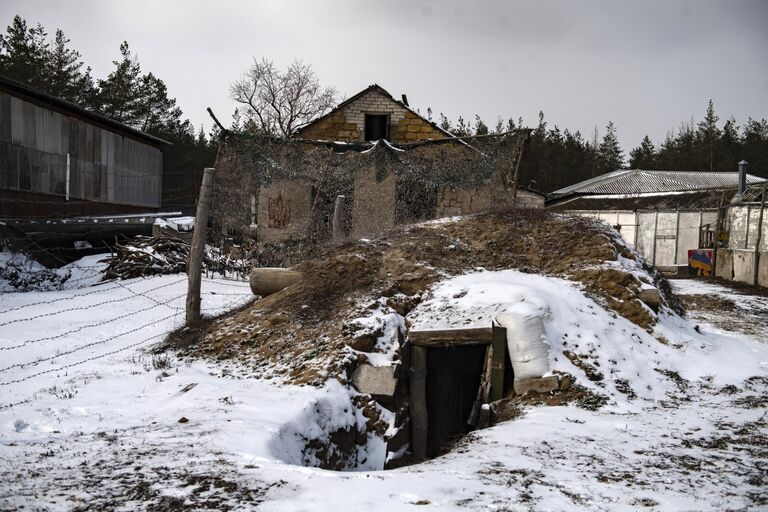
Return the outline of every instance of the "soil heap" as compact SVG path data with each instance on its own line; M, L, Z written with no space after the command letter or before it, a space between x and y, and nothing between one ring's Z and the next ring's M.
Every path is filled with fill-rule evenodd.
M244 367L265 378L278 377L294 384L321 385L326 379L335 377L345 383L350 372L375 346L379 333L354 328L352 320L363 316L384 305L405 317L426 295L431 284L444 278L480 269L493 270L510 269L569 279L582 284L585 291L606 307L648 330L656 321L655 311L639 300L640 290L651 285L660 290L660 306L680 310L665 279L623 241L615 230L596 220L539 210L516 210L505 213L488 213L403 226L370 239L363 239L324 249L319 256L293 267L305 275L302 282L253 303L235 312L193 329L187 328L172 335L167 342L187 356L237 361L239 369ZM630 261L646 270L655 282L643 284L636 275L615 262Z

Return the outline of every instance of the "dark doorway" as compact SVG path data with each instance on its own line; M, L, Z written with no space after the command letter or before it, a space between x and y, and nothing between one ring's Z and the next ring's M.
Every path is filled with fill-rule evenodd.
M381 139L388 139L388 115L383 115L365 114L365 141L375 141Z
M467 423L473 404L476 399L486 352L486 345L474 344L440 348L429 348L427 354L426 398L427 414L427 456L431 458L440 454L452 440L465 434L471 429Z

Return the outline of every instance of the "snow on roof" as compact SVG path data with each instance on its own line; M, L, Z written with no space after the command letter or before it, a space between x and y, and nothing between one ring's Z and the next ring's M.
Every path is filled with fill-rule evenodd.
M630 170L621 169L557 190L550 195L551 199L569 195L632 195L685 192L713 189L729 189L738 187L738 172L667 171L634 169ZM765 182L763 178L747 174L747 185Z

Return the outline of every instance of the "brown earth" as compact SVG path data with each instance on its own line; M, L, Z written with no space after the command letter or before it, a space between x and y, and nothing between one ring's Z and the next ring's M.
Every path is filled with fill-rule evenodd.
M524 272L563 277L582 283L587 293L603 304L644 328L649 328L655 321L655 314L637 299L640 282L636 277L612 268L599 267L606 261L616 260L619 255L633 260L638 257L623 244L616 232L596 221L538 210L518 210L500 214L479 214L448 222L438 221L401 227L369 240L358 240L339 247L325 249L319 256L295 266L305 275L304 281L179 337L171 337L168 342L189 356L226 360L235 358L255 375L265 378L280 377L296 384L319 385L329 377L336 377L345 383L347 372L366 356L344 347L370 348L370 340L361 339L349 325L349 320L366 315L379 306L377 298L386 297L388 306L404 316L417 305L428 286L438 280L481 268L488 270L517 269ZM678 310L665 280L652 267L646 267L656 286L661 289L663 303Z

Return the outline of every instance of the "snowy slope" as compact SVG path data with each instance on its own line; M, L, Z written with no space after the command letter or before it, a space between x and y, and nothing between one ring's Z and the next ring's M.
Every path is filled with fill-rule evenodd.
M231 363L189 363L141 352L182 322L184 275L145 278L68 291L0 294L0 509L24 507L51 510L98 508L130 510L161 506L278 510L393 511L422 506L425 510L718 510L760 507L766 503L764 445L767 436L764 397L768 388L768 344L706 327L699 333L684 319L664 313L652 334L597 305L572 282L512 271L479 272L437 283L430 297L407 316L415 327L487 325L498 311L525 300L544 313L552 367L576 375L580 383L608 396L611 404L596 412L571 406L529 408L523 417L473 434L450 454L420 465L389 471L334 472L297 465L296 435L319 427L318 416L339 424L357 422L347 389L335 383L321 389L280 385L258 378L236 378ZM204 280L203 308L213 315L250 299L246 283ZM582 354L604 377L593 382L563 352ZM617 379L628 379L637 397L632 399L615 387Z

